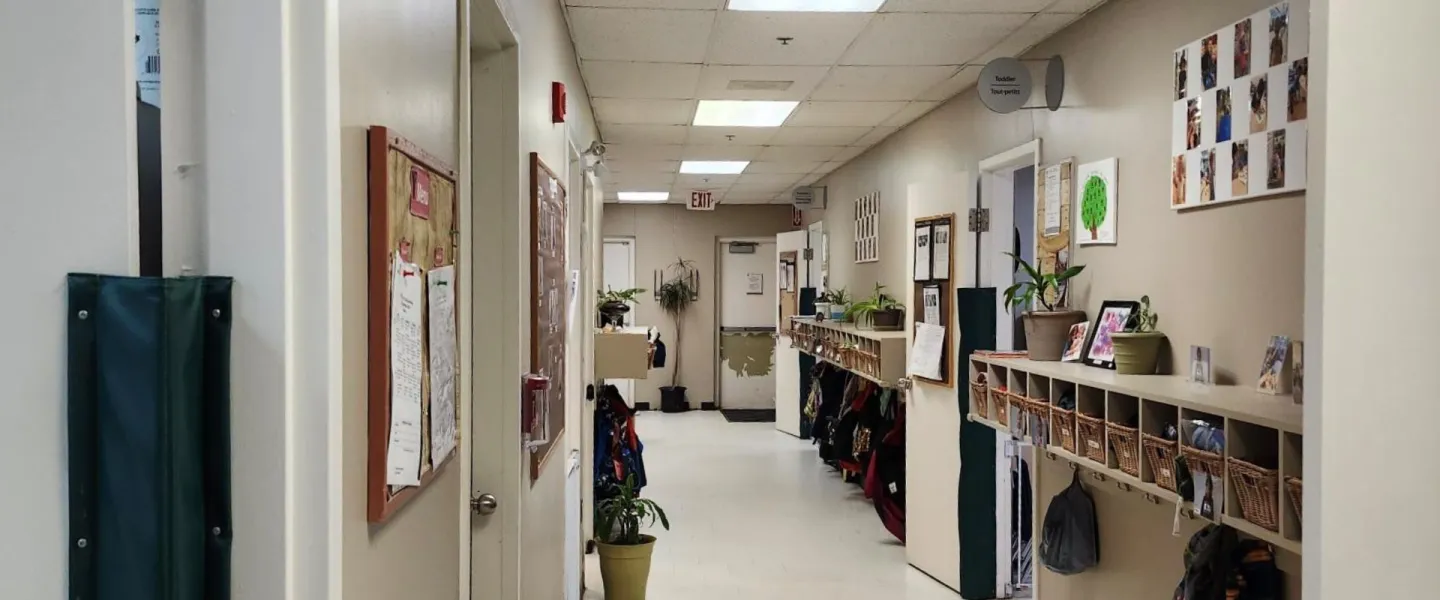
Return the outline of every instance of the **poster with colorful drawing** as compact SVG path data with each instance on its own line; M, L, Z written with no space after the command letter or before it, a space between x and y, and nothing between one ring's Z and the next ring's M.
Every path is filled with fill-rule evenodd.
M1285 0L1174 51L1174 97L1172 105L1171 209L1181 210L1302 191L1307 188L1309 6L1310 0Z
M1116 225L1118 217L1118 192L1117 159L1111 158L1100 161L1081 165L1078 169L1078 180L1080 188L1080 210L1074 212L1078 215L1077 228L1077 242L1081 245L1116 244Z

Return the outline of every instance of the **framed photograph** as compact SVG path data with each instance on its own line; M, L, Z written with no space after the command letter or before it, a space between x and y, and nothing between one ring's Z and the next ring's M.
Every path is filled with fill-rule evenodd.
M1070 329L1064 352L1062 358L1062 362L1077 362L1081 360L1089 334L1090 324L1088 321L1073 325Z
M1288 374L1288 368L1287 358L1290 346L1290 339L1286 336L1277 335L1272 337L1266 351L1257 387L1260 392L1275 395L1285 394L1290 383L1287 378Z
M1203 385L1213 385L1213 375L1211 363L1211 349L1207 347L1195 346L1191 345L1190 350L1190 382Z
M1095 322L1090 328L1093 332L1083 360L1084 364L1113 370L1115 366L1114 344L1112 334L1123 331L1130 318L1139 308L1139 303L1135 301L1112 301L1104 301Z

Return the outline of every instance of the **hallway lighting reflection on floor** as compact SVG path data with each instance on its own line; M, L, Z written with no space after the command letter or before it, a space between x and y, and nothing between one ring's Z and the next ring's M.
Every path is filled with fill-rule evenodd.
M958 595L907 565L904 548L887 533L858 487L842 483L838 475L818 461L815 446L776 431L771 423L728 423L716 411L669 414L648 411L637 418L650 483L644 494L662 505L671 519L672 531L659 531L648 595L649 600L960 600ZM587 600L603 599L597 555L586 557Z

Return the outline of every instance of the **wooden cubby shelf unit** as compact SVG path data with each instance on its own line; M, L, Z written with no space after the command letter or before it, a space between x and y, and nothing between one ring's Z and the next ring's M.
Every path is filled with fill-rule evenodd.
M793 317L790 323L790 334L793 346L799 350L854 373L885 387L893 387L895 383L906 375L907 363L907 335L905 331L878 331L858 328L853 324Z
M1200 386L1180 377L1125 375L1076 363L1042 362L977 354L968 358L968 381L975 382L984 373L987 390L986 402L971 398L968 419L1044 447L1046 454L1092 472L1096 480L1112 480L1122 488L1141 493L1150 501L1181 505L1188 517L1199 518L1194 507L1172 489L1174 464L1157 464L1153 457L1178 454L1180 445L1164 447L1166 429L1187 420L1205 419L1225 432L1223 509L1211 519L1299 556L1302 548L1301 509L1291 498L1289 479L1302 476L1303 410L1288 396L1274 396L1238 386ZM1010 407L1007 423L1001 423L997 389L1003 386L1012 394L1011 398L1046 399L1054 427L1047 433L1037 432L1024 408ZM1260 513L1275 516L1274 528L1248 520L1242 507L1241 472L1260 473L1263 485L1249 487L1250 504L1261 503ZM1073 451L1062 446L1061 430L1073 425ZM1150 436L1160 453L1147 451L1144 439ZM1067 416L1061 404L1075 403L1074 417ZM1102 422L1104 430L1097 443L1092 434ZM1029 415L1043 409L1031 402ZM1258 468L1235 466L1238 460ZM1082 429L1088 420L1091 435Z

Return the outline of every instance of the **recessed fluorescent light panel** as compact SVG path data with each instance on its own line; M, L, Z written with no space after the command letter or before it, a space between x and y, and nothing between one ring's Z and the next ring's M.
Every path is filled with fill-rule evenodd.
M742 173L750 161L681 161L680 174L721 174L730 175Z
M618 192L618 201L625 203L660 203L667 202L669 198L669 192Z
M749 101L727 100L700 100L692 125L699 126L744 127L780 127L798 105L797 101Z
M738 11L770 11L801 12L876 12L886 0L729 0L728 9Z

